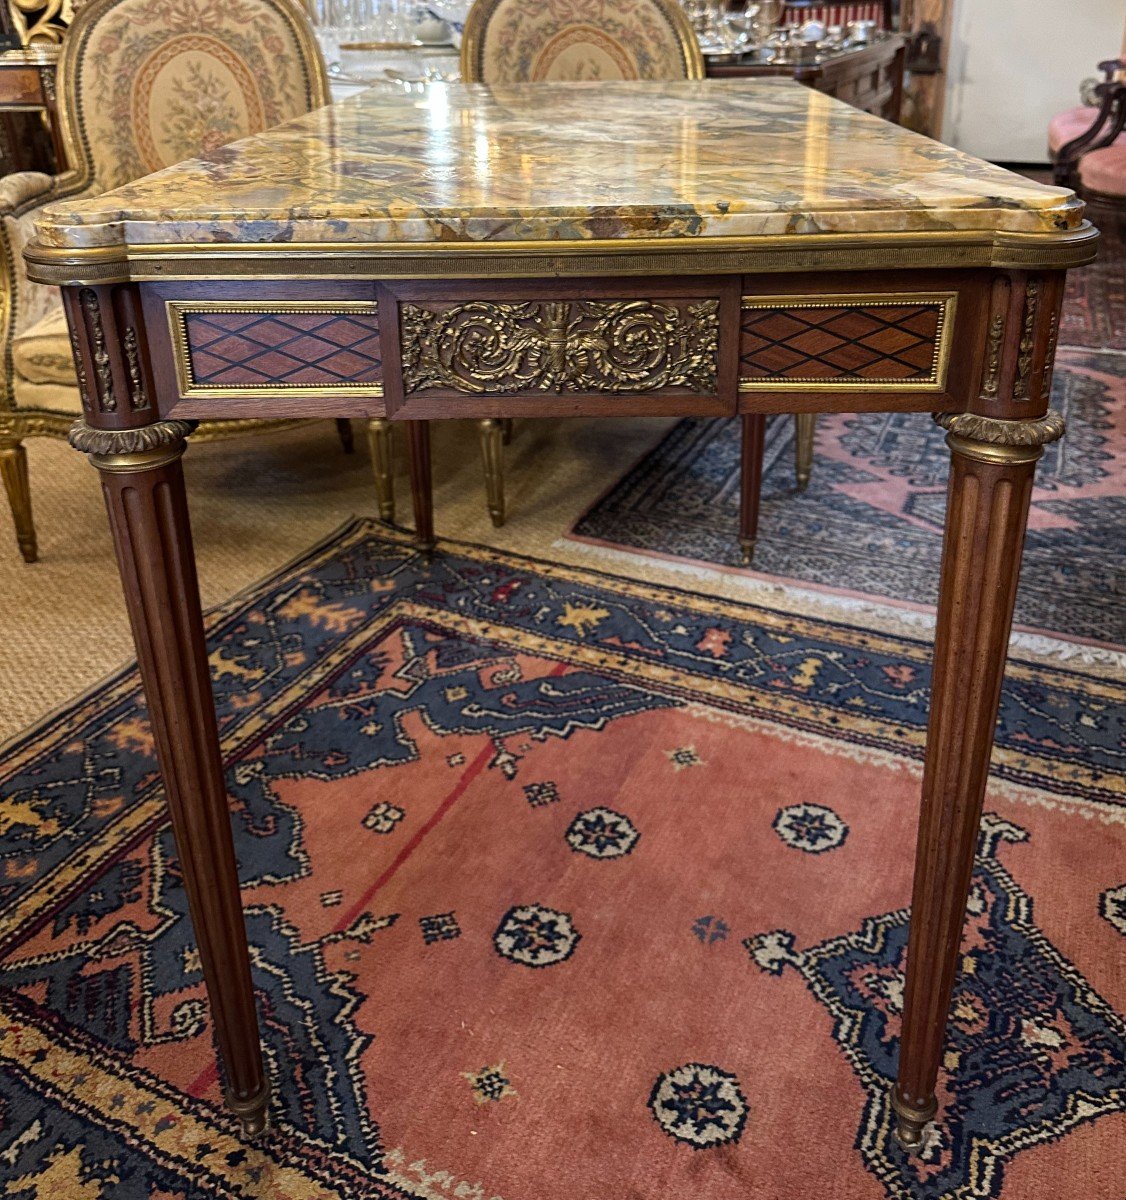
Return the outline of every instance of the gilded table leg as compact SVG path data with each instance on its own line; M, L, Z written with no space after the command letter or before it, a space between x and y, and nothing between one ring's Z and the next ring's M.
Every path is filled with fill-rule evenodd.
M798 489L803 490L808 486L811 476L814 451L814 443L817 415L813 413L797 413L795 417L795 472Z
M1044 443L1061 435L1064 423L1056 414L1029 421L993 420L966 413L936 417L950 431L947 440L952 452L928 735L917 846L898 1079L893 1094L897 1138L906 1149L918 1148L924 1126L936 1111L935 1089L956 973L965 911L988 772L1034 470Z
M226 1072L226 1099L248 1137L266 1129L269 1086L264 1073L235 855L216 724L180 458L190 425L181 421L164 421L137 429L102 432L79 423L71 431L71 444L87 453L100 475L180 863L209 999L218 1049Z
M496 419L483 419L478 422L479 441L485 478L487 507L494 527L500 527L506 522L503 466L504 422Z
M741 471L740 486L740 520L739 539L743 564L751 565L757 538L760 509L765 443L766 415L760 413L744 414L742 421Z
M380 518L387 522L393 522L395 516L393 438L393 430L391 422L385 418L375 418L368 421L368 435Z
M32 563L38 560L37 542L32 513L29 475L26 451L20 440L0 437L0 472L11 509L19 550L25 562Z
M410 456L410 474L417 543L424 548L431 548L434 543L433 500L429 423L425 421L408 421L407 425Z

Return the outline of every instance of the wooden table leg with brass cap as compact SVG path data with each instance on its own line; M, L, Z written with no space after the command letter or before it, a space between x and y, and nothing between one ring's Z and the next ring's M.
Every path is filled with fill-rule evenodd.
M956 413L936 414L934 419L948 431L947 441L952 455L934 655L934 666L913 889L898 1078L892 1094L896 1138L906 1150L920 1149L925 1125L937 1114L936 1083L943 1053L989 768L1035 466L1047 444L1062 436L1065 424L1059 413L1046 412L1056 325L1037 316L1039 285L1029 286L1019 333L1005 356L985 365L980 407L1003 416ZM1039 401L1028 400L1033 378L1039 387ZM1007 382L1007 400L996 399L1001 381ZM1033 347L1041 347L1041 361L1033 371Z
M85 419L71 428L70 445L87 455L99 472L180 865L209 1000L216 1041L226 1076L226 1102L248 1137L265 1131L270 1090L264 1071L246 933L210 677L181 460L193 421L153 420L151 377L145 361L139 319L126 313L129 324L120 343L115 338L116 312L110 289L101 289L103 303L67 304L81 358Z

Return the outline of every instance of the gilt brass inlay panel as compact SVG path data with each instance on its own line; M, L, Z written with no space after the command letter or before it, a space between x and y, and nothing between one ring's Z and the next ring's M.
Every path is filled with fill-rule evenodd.
M362 300L310 301L199 301L167 301L167 308L180 392L185 397L199 398L323 396L326 392L353 397L381 397L383 390L377 302Z
M578 393L647 393L664 389L684 389L699 393L715 393L718 385L719 299L686 300L680 303L630 299L501 302L472 301L434 310L406 303L400 307L401 349L404 392L411 393L435 388L473 394L533 392Z
M743 298L740 332L740 392L791 390L814 391L843 389L944 391L957 294L951 293L849 294L826 296L756 296Z

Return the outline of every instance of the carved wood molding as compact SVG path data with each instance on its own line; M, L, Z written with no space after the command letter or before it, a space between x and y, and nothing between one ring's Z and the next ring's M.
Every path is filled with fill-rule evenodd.
M719 300L707 299L677 303L632 299L628 300L472 301L435 310L404 302L400 311L404 392L439 389L475 394L539 391L561 393L641 393L676 387L709 394L717 390L719 331Z

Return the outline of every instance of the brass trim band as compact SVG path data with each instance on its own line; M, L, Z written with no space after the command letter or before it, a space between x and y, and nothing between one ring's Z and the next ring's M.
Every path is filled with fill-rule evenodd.
M1094 260L1099 234L1086 220L1077 229L1056 234L1025 234L988 231L943 231L870 234L796 234L753 237L633 238L576 241L324 243L249 244L233 243L144 244L81 248L51 247L34 238L25 251L29 275L35 282L76 286L116 282L252 276L256 279L325 278L441 279L492 276L505 278L590 275L778 273L819 270L882 270L940 268L1060 269L1082 265Z

